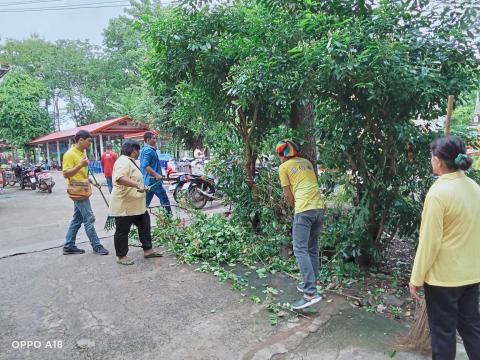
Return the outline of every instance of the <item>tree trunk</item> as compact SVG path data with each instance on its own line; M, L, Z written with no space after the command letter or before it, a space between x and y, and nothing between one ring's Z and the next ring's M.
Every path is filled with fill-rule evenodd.
M54 118L56 122L56 130L59 131L60 131L60 117L58 103L59 99L58 97L58 93L55 94L54 103Z
M247 178L249 188L252 190L255 188L255 183L254 179L255 177L255 166L258 155L252 148L250 144L245 144L246 148L246 154L245 171Z
M310 161L316 169L316 162L317 156L316 145L315 130L314 119L315 121L314 107L313 103L310 101L303 103L299 101L295 101L291 106L290 127L295 130L301 130L305 141L300 147L300 151L302 156Z
M79 122L79 118L77 113L76 111L76 107L73 96L71 95L68 97L70 98L70 102L72 105L73 117L75 122L75 126L77 127L80 126Z

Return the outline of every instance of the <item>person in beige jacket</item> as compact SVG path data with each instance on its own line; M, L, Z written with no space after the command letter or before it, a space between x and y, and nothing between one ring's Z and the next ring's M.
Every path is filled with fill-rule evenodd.
M113 188L110 199L109 216L115 217L116 230L114 236L114 241L117 258L117 263L124 265L133 265L133 260L127 257L128 249L128 235L133 224L138 228L138 235L144 251L144 258L162 257L162 254L153 251L152 247L150 217L146 209L145 193L148 189L143 184L143 176L136 162L138 158L140 150L140 144L134 140L126 140L122 145L122 153L114 165L112 176Z
M439 177L429 190L425 200L421 223L419 243L410 280L410 291L412 296L419 300L418 291L420 287L424 287L432 344L432 360L454 360L456 353L456 330L461 336L470 360L480 360L480 323L479 304L480 260L480 186L464 174L463 170L468 170L472 164L472 159L466 155L466 148L462 139L456 136L448 136L434 141L431 146L432 153L431 162L433 170Z

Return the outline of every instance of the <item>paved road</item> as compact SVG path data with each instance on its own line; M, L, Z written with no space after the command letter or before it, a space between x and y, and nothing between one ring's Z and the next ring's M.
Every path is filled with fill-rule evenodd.
M19 186L11 187L7 186L0 198L0 222L1 226L0 247L0 256L23 250L26 251L46 248L56 245L62 245L67 228L73 213L73 204L66 194L66 184L60 172L52 172L56 183L52 194L29 190L20 190ZM107 215L107 208L98 191L94 191L91 198L92 204L97 220L97 227L100 236L105 236L101 229ZM82 228L79 232L79 242L87 239L84 231ZM103 181L103 176L99 176L99 181ZM103 192L108 193L105 187Z

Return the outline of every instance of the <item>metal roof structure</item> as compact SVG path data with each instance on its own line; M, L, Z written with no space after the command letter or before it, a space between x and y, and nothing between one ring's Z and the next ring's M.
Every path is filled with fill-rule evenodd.
M128 116L121 117L104 121L90 124L74 128L56 132L40 137L31 141L28 145L36 145L45 144L50 142L54 142L58 140L65 140L73 138L79 130L87 130L92 136L97 135L117 135L126 136L129 134L135 134L141 132L149 131L148 125L143 123L137 122Z

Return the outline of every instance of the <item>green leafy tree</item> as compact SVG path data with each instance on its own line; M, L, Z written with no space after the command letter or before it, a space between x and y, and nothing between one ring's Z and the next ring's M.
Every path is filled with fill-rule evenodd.
M437 13L432 2L422 2L421 8L416 1L389 1L370 6L364 2L348 1L315 2L301 10L303 17L298 23L309 35L310 41L301 43L290 52L301 68L308 69L307 87L323 111L318 120L318 135L322 146L323 162L326 166L339 169L340 173L350 172L352 184L355 190L355 211L352 218L352 233L362 253L368 257L381 258L388 232L394 233L399 227L403 235L411 235L415 230L418 223L419 205L429 181L428 142L432 135L428 123L445 114L447 95L458 95L475 87L478 76L479 61L474 40L469 32L476 27L476 6L472 5L467 13L445 6ZM413 119L422 119L426 124L426 128L414 124Z
M40 105L41 100L43 100L47 94L47 87L24 71L16 69L8 74L0 84L0 138L6 139L10 142L18 147L24 148L30 140L51 131L52 125L47 113Z
M337 170L343 180L346 173L354 191L354 209L351 219L351 240L368 259L380 259L387 240L398 231L405 236L413 234L417 228L421 199L431 180L428 162L428 143L435 134L429 124L445 112L447 95L458 95L475 87L478 77L477 15L478 5L469 0L460 8L457 0L448 4L435 2L402 0L377 2L347 0L325 1L302 1L261 0L233 2L225 5L208 6L203 2L186 2L183 8L166 10L160 15L146 18L144 26L150 47L150 58L147 68L148 82L157 89L159 97L167 94L172 97L170 119L189 129L217 129L213 124L222 124L222 137L232 143L241 143L244 150L245 171L251 189L255 189L253 174L255 160L262 140L276 126L283 124L308 130L308 119L315 117L322 165ZM420 118L424 125L413 122ZM230 132L234 137L224 136Z
M60 110L60 105L62 101L66 103L67 115L72 117L78 125L86 116L90 103L83 90L87 81L89 64L95 59L95 54L98 49L87 42L78 41L60 40L54 43L46 41L37 36L24 40L8 40L0 49L0 60L22 69L45 84L48 90L42 102L46 110L51 114L54 127L58 130L64 117Z
M242 145L245 177L251 190L255 188L254 171L261 140L270 129L290 121L293 103L307 100L289 76L296 77L294 61L287 51L297 43L302 36L288 25L293 21L287 12L273 12L253 1L244 1L228 5L206 6L198 8L180 8L164 10L161 16L147 17L143 26L147 30L146 37L150 46L150 58L146 68L147 79L152 86L156 88L158 96L170 96L172 113L168 120L177 126L191 129L196 134L202 133L208 138L208 129L218 129L217 124L224 130L230 129ZM214 147L223 142L217 135L217 141L212 141L208 145Z

